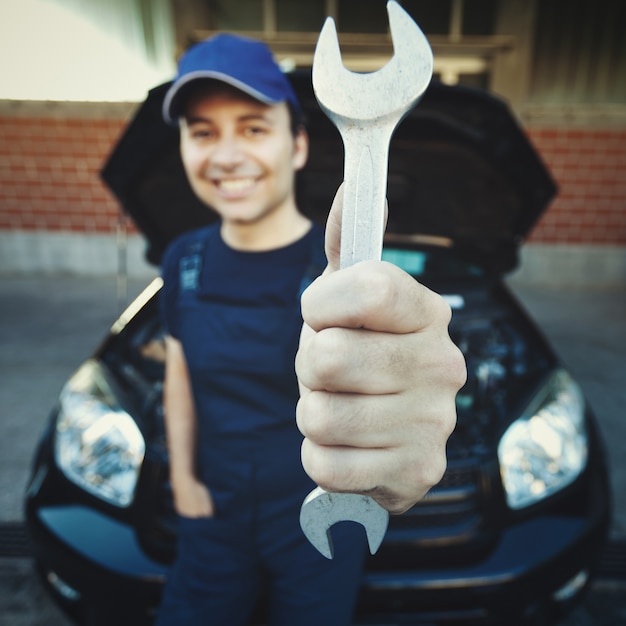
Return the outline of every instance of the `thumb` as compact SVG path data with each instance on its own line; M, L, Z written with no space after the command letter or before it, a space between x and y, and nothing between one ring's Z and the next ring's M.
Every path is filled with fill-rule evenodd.
M326 223L325 240L325 250L328 261L328 267L327 271L335 271L339 269L340 263L341 218L343 199L343 182L336 192Z
M328 261L328 266L327 271L335 271L340 269L340 258L342 213L344 184L342 183L338 189L330 209L326 225L325 240L325 250ZM385 224L388 217L388 205L385 201Z

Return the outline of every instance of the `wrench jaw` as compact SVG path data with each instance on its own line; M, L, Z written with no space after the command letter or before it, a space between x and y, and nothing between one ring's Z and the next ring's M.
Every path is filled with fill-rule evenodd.
M394 0L390 0L387 5L387 9L394 52L394 59L411 59L413 66L411 70L412 76L408 78L397 78L398 88L403 86L408 98L420 99L429 84L433 72L434 60L432 50L426 37L420 28L405 10ZM415 97L415 85L425 85L419 94ZM398 66L394 71L402 70Z
M389 516L387 511L370 497L356 494L336 493L327 492L318 486L307 496L302 505L300 515L300 522L302 530L309 541L320 553L328 559L334 559L334 548L330 530L333 525L340 521L352 521L361 524L365 529L370 553L375 554L382 543L387 529Z
M327 17L320 32L314 53L312 68L312 81L316 98L321 108L329 119L335 121L337 116L334 111L327 107L324 103L326 99L325 95L328 89L331 89L329 78L332 76L336 84L341 84L350 78L350 72L343 64L335 23L333 17Z
M375 120L394 120L394 126L421 99L430 81L434 63L432 51L427 39L419 27L407 12L394 0L388 0L387 7L394 53L386 65L376 71L368 73L359 73L348 70L343 63L335 23L331 17L327 18L320 32L313 59L312 80L316 97L322 109L337 126L354 123L356 119L361 119L369 126Z

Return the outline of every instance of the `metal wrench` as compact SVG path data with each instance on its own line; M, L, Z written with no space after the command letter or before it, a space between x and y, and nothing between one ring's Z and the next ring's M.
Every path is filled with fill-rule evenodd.
M312 79L315 95L322 109L339 130L344 144L344 187L341 236L340 267L344 268L364 260L380 260L382 253L384 229L389 145L393 132L401 120L418 103L432 78L433 56L427 40L415 22L395 0L389 0L387 5L394 55L386 65L376 72L365 74L353 73L343 66L334 20L328 17L321 31L314 54ZM305 535L317 550L331 560L334 553L330 529L336 522L346 520L359 522L365 527L370 551L373 555L382 543L388 524L388 512L369 496L344 493L330 493L318 487L309 494L301 506L300 523Z

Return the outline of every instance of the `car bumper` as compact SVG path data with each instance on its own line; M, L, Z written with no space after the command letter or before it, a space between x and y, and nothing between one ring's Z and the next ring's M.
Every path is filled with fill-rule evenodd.
M494 550L483 560L468 566L435 570L423 569L398 573L370 572L365 578L359 603L359 623L368 624L390 623L399 624L489 624L495 625L531 623L538 617L557 617L578 601L595 569L604 543L606 521L592 525L585 519L545 516L523 522L503 532Z
M71 617L92 623L88 615L99 615L99 623L114 623L119 626L149 624L154 616L168 568L148 557L140 546L135 533L131 527L100 512L80 505L27 507L27 523L38 569L43 582L58 603Z
M529 618L538 613L556 613L564 603L571 603L584 589L589 576L593 571L605 537L606 518L601 514L594 520L553 516L531 518L504 531L494 549L482 561L461 567L390 572L366 571L358 607L358 623L367 624L516 624L522 610ZM106 610L109 618L119 625L149 623L157 606L168 567L146 557L132 528L86 506L68 505L43 507L28 512L27 519L39 568L52 592L71 612L82 614L88 607L101 614Z

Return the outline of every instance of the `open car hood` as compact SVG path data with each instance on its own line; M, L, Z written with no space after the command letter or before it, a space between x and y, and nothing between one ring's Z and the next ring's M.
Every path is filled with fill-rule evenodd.
M387 233L393 236L446 242L470 260L479 264L490 272L503 273L516 267L518 247L556 194L556 186L545 166L504 102L486 92L459 86L446 86L433 81L420 102L399 126L392 140L389 161L389 217ZM180 233L211 222L217 217L195 197L186 179L178 151L178 130L164 123L161 117L161 104L169 83L151 90L122 135L103 167L102 178L148 240L147 259L158 264L167 244ZM290 75L305 112L310 141L310 157L306 168L298 174L297 190L299 208L306 214L323 223L343 173L343 146L337 130L320 110L312 91L310 71L298 71Z

